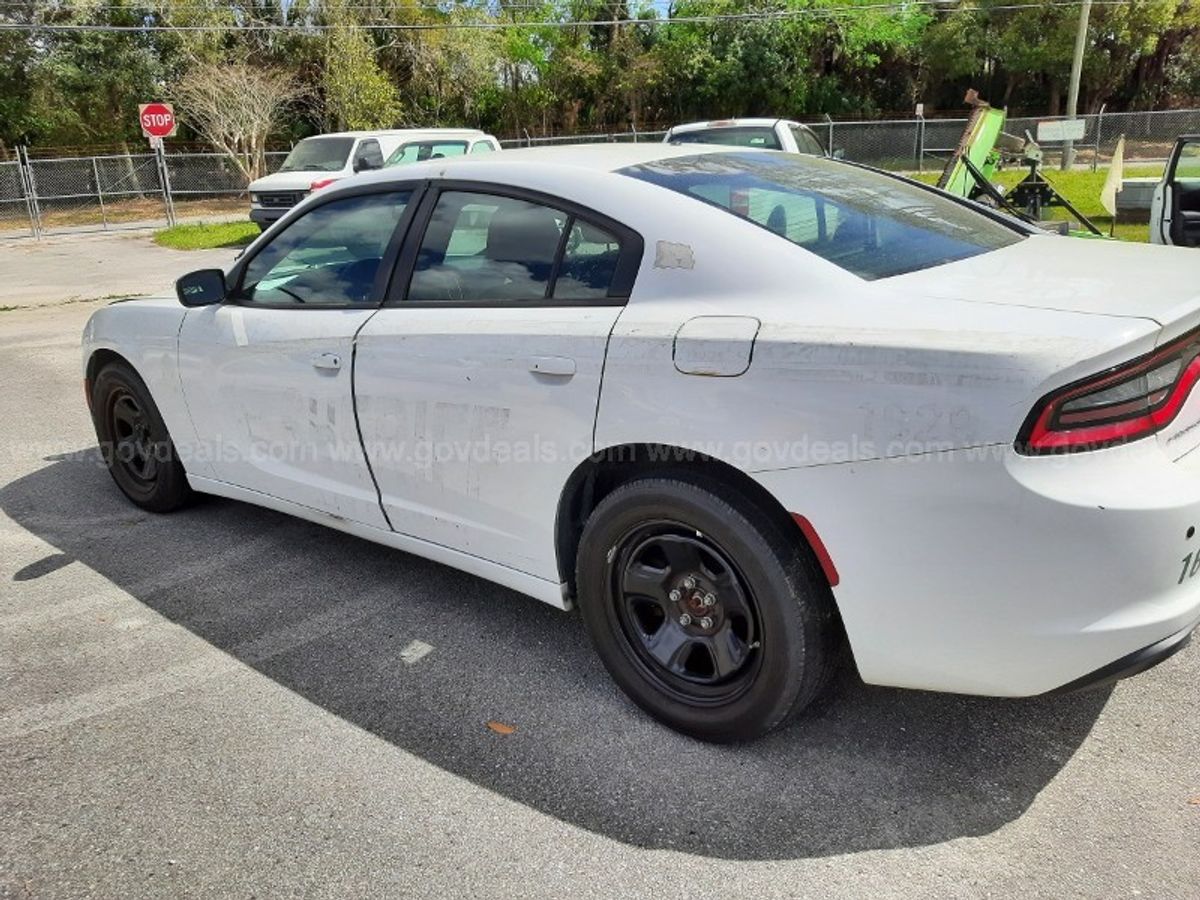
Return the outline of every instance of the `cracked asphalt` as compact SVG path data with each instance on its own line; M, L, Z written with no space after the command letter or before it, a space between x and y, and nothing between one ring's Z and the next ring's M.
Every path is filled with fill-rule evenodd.
M212 499L170 516L148 515L125 502L90 450L94 441L80 389L77 338L94 302L0 312L0 887L0 897L302 896L741 897L1200 897L1200 649L1194 646L1118 687L1054 699L994 700L869 688L847 673L821 707L767 740L744 746L707 747L659 727L633 708L606 678L577 618L451 569L252 506ZM510 735L488 729L489 720L516 726Z

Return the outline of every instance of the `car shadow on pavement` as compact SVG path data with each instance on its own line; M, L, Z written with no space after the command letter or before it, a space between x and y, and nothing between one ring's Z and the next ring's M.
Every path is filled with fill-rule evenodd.
M738 746L710 746L685 738L647 719L617 691L593 653L580 619L450 568L257 507L211 498L169 517L146 514L127 504L90 452L67 456L0 489L0 510L58 551L17 573L23 580L45 576L76 559L148 606L304 698L443 769L562 821L632 845L735 859L781 859L930 844L990 832L1020 816L1084 740L1110 694L1108 690L1032 700L994 700L866 687L850 673L839 680L828 702L766 739ZM417 640L433 649L410 663L403 654ZM486 725L493 720L516 727L512 734L498 734Z

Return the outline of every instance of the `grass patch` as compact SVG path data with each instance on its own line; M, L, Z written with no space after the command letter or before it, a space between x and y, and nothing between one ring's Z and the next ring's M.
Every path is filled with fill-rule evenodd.
M155 232L154 240L157 244L174 249L191 250L242 247L250 243L260 232L257 224L247 221L217 223L196 223L182 224Z
M1094 172L1080 169L1065 171L1044 167L1040 170L1044 178L1049 182L1102 232L1108 234L1112 225L1112 219L1100 204L1100 194L1109 170L1101 168ZM1149 223L1121 223L1116 225L1114 235L1117 239L1134 242L1149 242ZM1162 177L1163 165L1127 165L1123 173L1125 178ZM1027 169L1007 169L996 174L992 181L996 184L1009 189L1029 174ZM940 176L940 172L926 172L911 176L925 183L935 184ZM1046 212L1050 219L1060 221L1073 218L1065 209L1053 209Z

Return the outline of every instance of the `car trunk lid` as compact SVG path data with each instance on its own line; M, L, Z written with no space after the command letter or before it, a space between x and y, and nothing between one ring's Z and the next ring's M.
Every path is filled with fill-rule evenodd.
M1169 339L1200 322L1200 255L1178 249L1113 241L1037 235L992 252L882 280L889 287L924 296L993 304L1058 310L1089 314L1150 319L1165 327L1163 338Z

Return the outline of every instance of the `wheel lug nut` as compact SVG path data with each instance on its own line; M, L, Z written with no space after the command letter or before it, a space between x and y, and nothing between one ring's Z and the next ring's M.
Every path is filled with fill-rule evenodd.
M715 606L716 602L716 598L714 594L710 593L706 593L703 598L703 605L706 607L710 607Z
M684 626L691 625L692 619L690 615L686 613L680 615L679 620L678 619L680 625Z
M677 589L672 589L669 594L669 599L673 602L677 603L681 600L682 596L681 592Z
M712 627L713 623L713 619L705 615L700 621L700 626L704 629L708 629Z
M683 584L684 588L688 590L693 590L696 586L696 581L694 577L689 576L684 579Z

